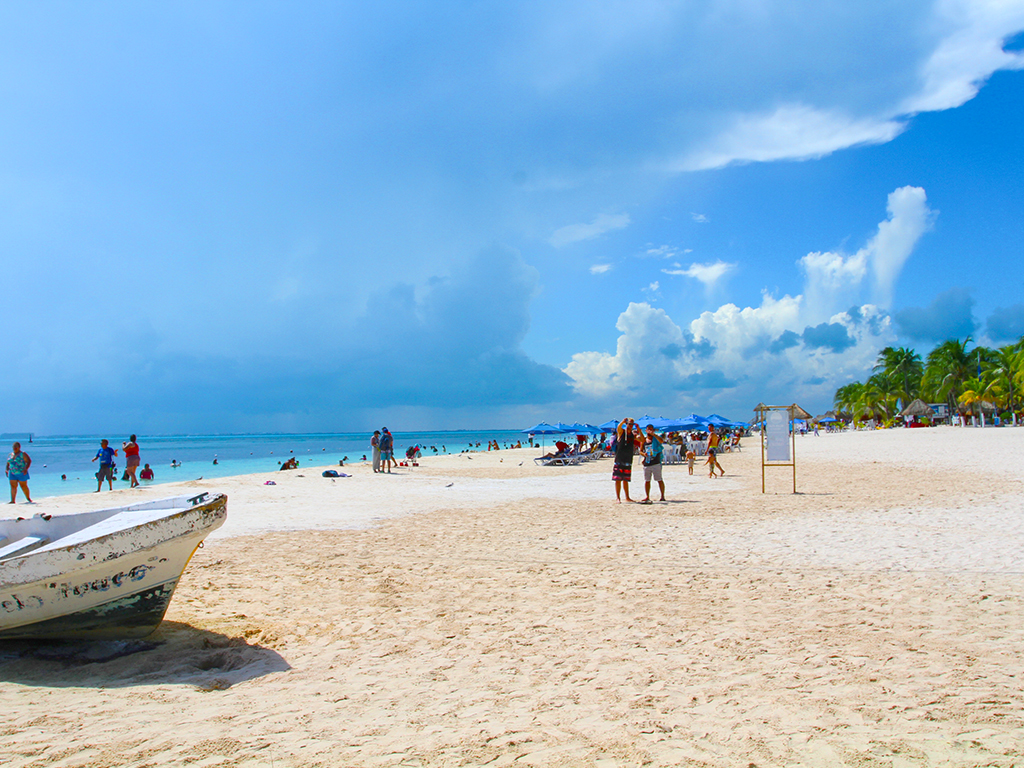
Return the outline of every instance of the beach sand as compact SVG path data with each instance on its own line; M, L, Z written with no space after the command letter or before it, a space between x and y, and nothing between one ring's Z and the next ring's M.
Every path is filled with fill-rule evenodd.
M665 467L669 504L615 504L610 458L576 467L535 467L535 449L428 458L389 477L357 465L332 483L316 468L41 501L35 511L72 511L203 489L229 494L229 521L193 557L161 628L144 644L90 646L40 652L16 643L0 644L0 764L7 766L678 766L1007 766L1024 764L1024 495L1024 430L938 428L809 436L796 439L798 495L789 468L770 468L763 495L757 438L747 438L743 452L723 455L726 478L710 480L699 464L691 478L684 465Z

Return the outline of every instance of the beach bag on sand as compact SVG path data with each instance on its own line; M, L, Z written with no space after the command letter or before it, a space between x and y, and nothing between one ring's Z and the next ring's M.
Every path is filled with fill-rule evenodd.
M322 472L322 477L327 477L334 478L339 477L339 473L335 470L326 470Z

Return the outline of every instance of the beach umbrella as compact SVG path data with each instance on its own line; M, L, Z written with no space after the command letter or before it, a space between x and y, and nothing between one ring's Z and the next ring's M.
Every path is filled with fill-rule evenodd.
M717 427L729 427L733 426L733 422L717 414L711 414L706 418L706 422Z
M592 425L577 422L573 424L573 430L577 435L581 435L585 434L592 435L600 434L601 430L599 428Z
M565 431L550 424L542 422L530 428L521 430L522 433L543 435L556 434L561 434Z
M558 428L561 433L575 433L576 429L576 426L572 424L568 424L560 422L557 422L554 426Z
M521 430L521 432L536 435L544 435L565 434L567 430L563 429L559 426L542 422L528 429ZM543 451L543 436L541 442L541 447Z
M651 424L657 431L661 431L672 428L678 422L673 419L669 419L662 417L651 417L646 415L635 421L643 430Z
M599 425L598 424L598 428L603 432L610 432L615 430L620 422L613 419Z

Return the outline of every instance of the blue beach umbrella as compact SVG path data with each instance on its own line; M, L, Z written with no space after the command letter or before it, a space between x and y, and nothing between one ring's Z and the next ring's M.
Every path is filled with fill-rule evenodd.
M522 433L543 435L554 434L562 434L564 431L546 422L542 422L530 428L521 430Z
M706 418L706 422L717 427L732 427L733 422L717 414L711 414Z
M547 435L564 434L572 430L570 426L567 430L560 424L553 425L542 422L533 427L522 430L520 432L537 435ZM543 450L543 436L541 442L541 447Z
M620 422L613 419L599 425L598 424L598 428L603 432L610 432L615 430Z

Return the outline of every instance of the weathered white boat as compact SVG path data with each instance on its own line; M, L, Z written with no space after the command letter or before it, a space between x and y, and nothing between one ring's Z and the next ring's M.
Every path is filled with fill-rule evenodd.
M202 493L89 512L61 515L36 515L28 519L0 520L0 639L27 638L71 639L136 638L150 634L160 624L183 570L203 540L226 521L226 495Z

